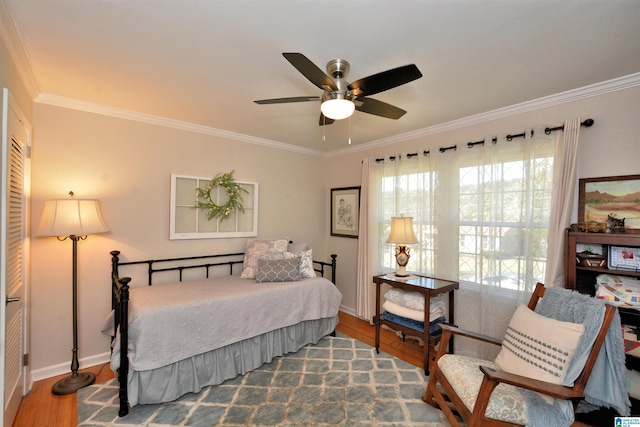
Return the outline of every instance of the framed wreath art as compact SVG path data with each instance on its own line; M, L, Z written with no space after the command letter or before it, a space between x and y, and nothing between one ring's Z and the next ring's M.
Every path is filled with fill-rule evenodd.
M234 170L229 172L216 175L204 188L196 187L197 200L194 207L200 209L204 209L209 220L217 218L221 221L230 217L230 215L236 211L244 212L242 193L247 193L249 192L233 179ZM219 196L218 187L222 189L226 192L226 202L222 196L223 201L217 202L220 198ZM211 194L215 191L217 193Z
M258 190L258 184L254 182L236 181L232 171L218 174L213 178L206 178L171 174L171 198L170 239L226 238L231 237L246 237L257 236Z

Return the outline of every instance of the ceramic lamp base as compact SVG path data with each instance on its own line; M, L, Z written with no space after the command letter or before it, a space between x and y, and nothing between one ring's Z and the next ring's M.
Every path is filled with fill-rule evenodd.
M406 268L405 266L404 266L399 266L395 274L396 277L407 277L411 274L407 273Z
M400 277L405 277L409 276L406 270L406 266L408 263L410 256L409 248L404 245L397 245L396 248L396 259L398 266L395 276Z

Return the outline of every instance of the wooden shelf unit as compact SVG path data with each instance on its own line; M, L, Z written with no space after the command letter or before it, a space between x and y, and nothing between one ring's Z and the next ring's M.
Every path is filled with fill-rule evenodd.
M578 231L577 226L572 224L572 227L566 230L565 287L594 296L596 289L596 279L599 274L608 274L635 278L640 280L640 272L628 269L609 269L609 246L640 248L640 233L588 233ZM577 265L577 244L602 245L602 251L606 261L606 265L601 267L589 267ZM640 326L640 311L630 308L619 307L619 312L622 324ZM640 372L640 359L626 354L626 367Z
M623 247L640 247L640 234L636 233L591 233L578 231L577 226L572 224L572 227L566 230L565 284L566 288L572 289L594 296L596 287L596 277L602 273L640 278L640 271L625 269L613 269L609 268L610 262L608 254L608 250L610 246ZM601 245L603 254L606 260L606 265L601 267L589 267L579 265L577 261L577 252L576 248L578 244L591 245Z

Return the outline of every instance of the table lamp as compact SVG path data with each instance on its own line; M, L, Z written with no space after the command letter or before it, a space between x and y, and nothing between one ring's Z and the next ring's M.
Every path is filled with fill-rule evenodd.
M398 268L394 276L401 277L406 277L410 275L406 272L406 266L408 263L410 256L409 248L405 245L410 244L419 243L414 232L412 223L413 217L407 217L401 216L399 217L392 217L391 231L386 243L392 243L396 244L395 256Z

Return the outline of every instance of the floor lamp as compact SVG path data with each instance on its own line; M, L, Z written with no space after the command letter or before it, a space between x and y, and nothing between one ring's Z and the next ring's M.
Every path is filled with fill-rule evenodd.
M77 244L79 240L85 240L89 234L95 234L109 231L101 214L98 200L77 199L73 198L73 192L69 192L71 198L67 199L53 200L46 201L42 217L36 235L41 236L55 236L61 241L68 239L72 240L73 268L72 290L73 298L73 343L71 369L71 375L59 380L52 388L52 393L58 395L72 394L81 388L92 384L95 380L95 375L91 373L79 373L77 329Z

